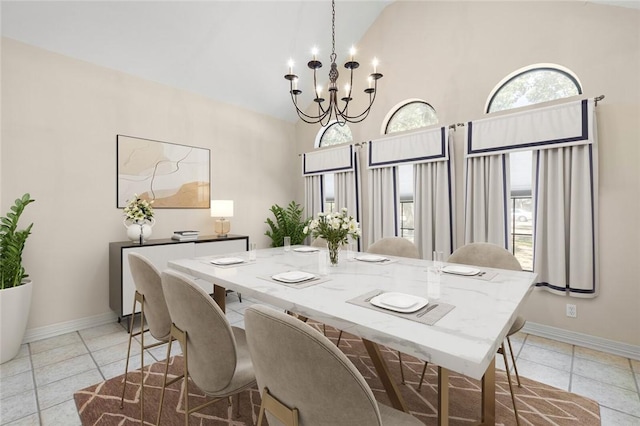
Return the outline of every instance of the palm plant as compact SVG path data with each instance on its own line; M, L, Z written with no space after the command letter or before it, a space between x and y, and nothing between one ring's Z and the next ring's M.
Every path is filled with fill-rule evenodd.
M27 228L20 230L17 229L19 219L24 210L27 205L35 201L31 198L29 193L25 193L21 198L16 199L14 204L5 217L0 218L0 289L10 288L18 286L24 283L24 279L28 277L22 264L22 255L26 240L30 234L33 222Z
M312 218L303 218L303 208L298 204L292 200L286 208L274 204L270 209L275 218L275 223L271 218L267 218L266 222L270 229L264 233L272 239L272 247L280 247L284 245L283 241L285 236L290 236L292 245L302 244L308 233L306 228Z

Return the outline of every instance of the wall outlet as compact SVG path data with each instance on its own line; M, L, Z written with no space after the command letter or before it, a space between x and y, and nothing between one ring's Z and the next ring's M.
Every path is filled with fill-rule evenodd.
M575 304L566 304L566 315L567 317L576 318L577 316L577 309Z

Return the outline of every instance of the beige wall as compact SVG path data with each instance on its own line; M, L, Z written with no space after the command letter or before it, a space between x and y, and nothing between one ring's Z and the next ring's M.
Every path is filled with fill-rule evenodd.
M442 125L482 118L487 97L496 84L510 73L525 66L538 63L554 63L569 68L578 75L587 96L606 95L606 99L598 105L600 189L600 295L594 299L579 299L555 296L536 288L527 303L525 315L532 322L634 345L640 345L640 228L637 223L640 191L640 14L639 10L579 2L409 2L397 1L388 6L358 45L362 74L369 72L364 63L375 55L381 60L379 69L385 76L380 82L378 98L371 114L363 123L351 125L355 142L378 138L383 119L390 109L406 98L422 98L437 110ZM318 127L299 123L296 127L299 153L311 150ZM457 161L457 193L462 194L463 152L462 131L457 131L455 138ZM577 304L578 318L574 319L565 317L565 303ZM458 227L462 229L463 219L459 208ZM301 74L301 89L309 79ZM303 186L297 188L298 197L303 197ZM459 196L458 207L463 205Z
M23 215L24 224L35 222L25 253L25 264L35 284L28 329L36 328L108 313L108 242L126 240L121 209L116 209L116 134L123 134L207 148L211 150L211 197L235 200L235 215L232 221L232 233L248 235L262 247L269 245L264 222L273 203L287 204L296 190L291 178L296 173L292 124L227 105L220 104L199 96L32 47L9 39L2 39L2 80L1 205L3 215L16 197L27 191L37 200ZM212 235L213 222L207 209L172 210L157 209L153 238L169 238L174 230L193 228Z

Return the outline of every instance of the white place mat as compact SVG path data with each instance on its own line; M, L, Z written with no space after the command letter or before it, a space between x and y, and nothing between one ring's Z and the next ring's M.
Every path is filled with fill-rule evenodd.
M347 301L349 303L389 314L428 325L433 325L450 311L456 306L431 300L427 306L413 313L403 313L377 307L371 304L370 300L379 294L384 293L382 290L376 289L354 298ZM421 315L426 309L428 312Z
M201 262L204 264L218 268L222 268L223 269L239 267L247 265L253 263L255 263L255 261L243 260L243 262L239 263L235 263L227 265L222 265L211 263L211 260L216 260L214 259L208 259Z
M275 280L270 276L258 276L258 278L269 281L276 284L283 285L289 287L300 289L316 285L330 280L329 276L316 276L316 278L298 283L288 283L276 280Z

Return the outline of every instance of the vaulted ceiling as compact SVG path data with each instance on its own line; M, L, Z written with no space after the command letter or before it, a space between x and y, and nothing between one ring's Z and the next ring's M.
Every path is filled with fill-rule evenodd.
M292 122L296 118L284 76L289 58L297 58L296 70L300 72L310 58L313 45L320 47L320 58L327 66L331 45L331 3L327 1L237 1L162 1L1 1L2 35L42 48L147 79L200 94L219 101L240 106ZM344 60L350 46L356 44L390 1L338 1L336 5L336 51L340 62Z
M296 71L303 72L313 46L320 47L319 59L327 65L331 44L331 5L329 1L266 1L74 1L3 1L0 5L2 35L42 48L147 79L200 94L219 101L240 106L275 117L293 122L296 118L289 95L287 82L283 79L289 58L297 59ZM350 46L356 44L379 15L393 0L355 1L338 0L336 6L336 52L340 63L344 60ZM640 8L640 1L597 0L599 3Z

